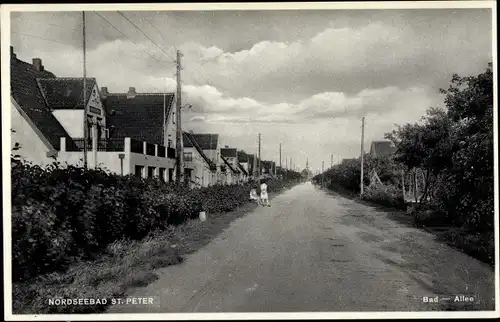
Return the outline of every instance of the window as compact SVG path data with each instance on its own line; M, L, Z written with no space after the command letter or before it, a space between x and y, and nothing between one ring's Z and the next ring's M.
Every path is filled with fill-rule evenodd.
M155 171L155 167L148 167L148 178L152 178L154 175Z
M159 168L159 176L160 180L165 181L166 179L165 174L166 176L166 169L164 168Z
M184 155L184 160L188 162L193 161L193 156L192 152L185 152Z
M175 124L175 112L173 112L172 115L172 123Z
M144 166L138 165L136 165L135 168L135 175L141 177L143 177Z
M169 176L168 180L169 182L173 182L174 180L174 169L169 169L168 172Z
M168 148L171 148L172 146L172 140L170 139L168 139Z

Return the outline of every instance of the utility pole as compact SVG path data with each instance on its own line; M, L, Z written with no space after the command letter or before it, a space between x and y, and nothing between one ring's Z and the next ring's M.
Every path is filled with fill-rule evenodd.
M280 173L281 176L282 172L282 165L281 161L282 162L281 150L282 146L281 148L281 142L279 145L279 161Z
M82 31L83 39L83 101L84 117L83 122L84 142L83 147L84 145L84 169L87 169L88 164L87 156L88 132L86 100L86 24L85 11L82 11L83 33Z
M333 154L331 154L331 168L333 168Z
M181 184L182 168L182 158L183 154L181 142L182 137L181 122L181 91L182 93L181 84L181 58L182 54L181 54L180 50L177 50L176 71L177 90L176 97L176 152L177 150L176 157L176 183L179 188Z
M322 181L321 179L322 184L321 184L323 188L324 184L324 161L322 161Z
M259 132L258 137L258 164L259 176L263 175L262 174L261 163L261 135Z
M361 175L360 190L360 194L363 195L364 191L364 131L365 117L362 117L362 125L361 144Z

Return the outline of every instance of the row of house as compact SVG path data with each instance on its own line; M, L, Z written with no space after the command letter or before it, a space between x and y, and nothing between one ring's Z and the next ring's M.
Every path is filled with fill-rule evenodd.
M83 78L58 77L45 69L40 58L34 58L30 64L18 59L11 46L11 145L18 143L20 148L16 153L26 160L43 166L58 161L64 164L83 165L85 148L87 167L92 168L101 168L113 173L124 175L133 174L144 177L156 177L169 182L175 181L176 153L175 93L138 93L133 86L125 93L110 93L106 87L99 88L96 78L86 78L84 87ZM184 131L181 140L183 155L182 180L194 187L241 182L262 174L257 170L258 158L232 147L221 146L219 134L196 133ZM269 173L277 171L274 162L261 161L262 170ZM86 143L84 130L89 134Z

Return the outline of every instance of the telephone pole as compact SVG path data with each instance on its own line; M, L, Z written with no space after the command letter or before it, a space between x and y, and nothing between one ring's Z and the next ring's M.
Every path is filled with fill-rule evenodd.
M279 162L280 172L280 176L282 173L282 163L281 148L281 142L279 145Z
M182 137L181 122L181 90L182 92L181 85L181 58L182 54L181 54L180 50L177 50L176 71L177 89L176 98L176 152L177 150L176 157L176 181L178 188L181 184L182 168L182 156L183 154L181 142Z
M258 137L258 164L259 176L263 175L262 174L261 163L261 135L259 132Z
M331 168L333 168L333 154L331 154Z
M322 172L321 176L322 174L321 183L322 188L324 185L324 161L322 161Z
M82 31L83 39L83 101L84 117L83 122L84 142L83 146L84 156L83 161L84 159L84 169L87 169L88 163L87 156L88 132L86 101L86 23L85 10L82 13L83 33Z
M365 117L362 117L362 125L361 144L361 175L360 190L360 194L363 195L364 191L364 131Z

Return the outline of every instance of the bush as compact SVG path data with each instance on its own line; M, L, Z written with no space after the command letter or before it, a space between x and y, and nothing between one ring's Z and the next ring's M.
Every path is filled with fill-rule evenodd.
M392 186L387 186L373 185L375 186L367 187L365 190L362 198L376 203L382 205L390 207L401 209L405 209L405 204L403 196L401 191Z
M198 189L190 189L184 186L179 188L174 185L162 182L157 179L144 179L133 176L119 176L110 174L100 170L87 170L72 166L64 168L57 163L45 168L17 161L12 163L12 217L13 277L14 281L26 280L40 274L63 269L74 260L83 259L93 259L104 251L110 243L121 239L139 240L156 230L166 229L170 225L176 225L197 217L200 211L213 213L230 211L247 202L250 190L250 184L234 185L219 185ZM268 181L269 191L278 191L297 182Z

